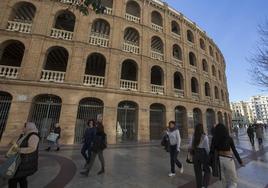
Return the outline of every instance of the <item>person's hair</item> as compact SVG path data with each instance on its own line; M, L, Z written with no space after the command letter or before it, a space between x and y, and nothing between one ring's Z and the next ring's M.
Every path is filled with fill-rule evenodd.
M104 126L102 124L98 124L97 128L97 132L104 132Z
M175 127L175 121L169 121L168 125L173 124Z
M215 128L214 132L214 136L219 142L223 142L229 137L229 133L227 128L221 123L219 123Z
M197 148L197 147L200 143L202 135L206 134L204 133L203 124L199 124L201 123L195 125L195 126L193 138L192 144L192 148Z
M90 122L93 122L93 127L95 127L95 121L93 119L89 119L87 123L88 127L90 124Z

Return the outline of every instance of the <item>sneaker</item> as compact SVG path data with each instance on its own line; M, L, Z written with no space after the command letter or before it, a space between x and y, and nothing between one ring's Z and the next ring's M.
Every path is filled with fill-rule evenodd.
M184 171L183 164L182 167L181 166L180 170L181 175Z
M177 174L173 173L169 173L168 175L169 177L173 177Z

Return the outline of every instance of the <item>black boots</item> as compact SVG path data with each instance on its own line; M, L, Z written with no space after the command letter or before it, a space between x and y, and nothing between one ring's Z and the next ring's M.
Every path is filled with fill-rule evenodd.
M50 151L51 148L49 146L46 150L45 148L46 151Z
M56 151L59 151L60 149L61 148L57 147Z
M105 173L104 167L103 169L101 169L98 173L98 175L100 175L104 173Z
M87 169L86 171L84 171L80 172L81 175L88 176L89 172Z

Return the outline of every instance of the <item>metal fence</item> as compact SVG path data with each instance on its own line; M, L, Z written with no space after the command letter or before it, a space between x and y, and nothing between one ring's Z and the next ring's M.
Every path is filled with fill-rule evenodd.
M3 132L4 132L6 125L7 121L10 108L12 100L12 96L9 93L3 92L0 91L0 140L1 140Z
M212 128L216 121L215 114L216 113L212 110L207 110L206 115L207 128L208 134L212 134L211 133Z
M103 114L103 109L104 107L103 102L97 99L91 98L85 98L87 99L82 99L79 104L78 110L76 123L75 130L75 134L74 143L81 143L83 139L84 133L87 126L87 122L90 118L91 119L97 120L97 115L99 114Z
M60 115L61 109L61 100L59 97L50 95L39 95L41 96L37 96L32 105L28 120L35 123L39 131L42 143L43 142L44 142L49 133L51 128L57 123L59 122Z
M186 109L182 107L179 107L175 109L175 121L177 126L178 126L180 133L181 138L182 138L186 137L185 132L188 131L187 124L187 116Z
M117 140L118 142L129 141L135 141L137 138L138 127L137 124L138 117L137 116L137 105L133 103L123 102L125 103L120 103L117 110L117 121L116 130Z

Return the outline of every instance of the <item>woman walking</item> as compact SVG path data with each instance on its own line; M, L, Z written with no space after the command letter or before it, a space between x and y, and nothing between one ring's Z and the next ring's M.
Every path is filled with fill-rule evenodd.
M190 139L189 150L193 156L193 160L195 176L196 180L196 187L199 188L205 187L206 188L208 187L210 178L209 158L209 141L208 137L204 132L203 125L198 123L195 127L194 133L192 139ZM204 175L203 173L204 170Z
M27 124L26 122L23 132L23 134L17 142L18 144L19 142L17 150L20 155L21 161L21 162L15 174L12 179L9 180L8 185L9 188L17 188L17 185L19 182L20 188L27 188L28 184L27 177L33 175L38 169L38 152L39 138L38 131L34 123L30 122L28 122Z
M60 149L60 143L59 143L61 135L61 128L59 124L60 123L56 123L54 127L50 132L53 133L58 134L58 136L55 141L56 142L52 141L49 141L49 145L47 149L46 150L46 151L50 151L51 147L53 147L54 144L56 147L56 151L59 151Z
M105 134L103 125L100 122L96 128L96 135L94 136L92 148L92 152L89 164L86 166L86 170L82 172L79 173L86 176L88 176L89 173L94 163L96 157L97 155L101 163L101 169L98 173L98 175L103 174L105 171L105 163L103 155L103 150L108 147L107 146L106 134Z
M177 165L180 170L180 173L183 173L183 166L177 158L178 154L179 154L180 150L181 139L179 131L175 126L175 122L174 121L170 121L168 127L168 129L167 134L169 139L170 145L169 149L170 155L170 161L171 169L171 173L168 174L169 177L172 177L176 175L175 172L175 164Z
M218 152L219 156L221 174L222 182L224 188L236 188L237 186L238 179L234 161L232 154L233 153L241 166L244 166L242 161L237 151L233 140L229 135L227 128L222 124L218 124L215 128L215 132L213 137L212 140L210 151L212 153L216 151Z

